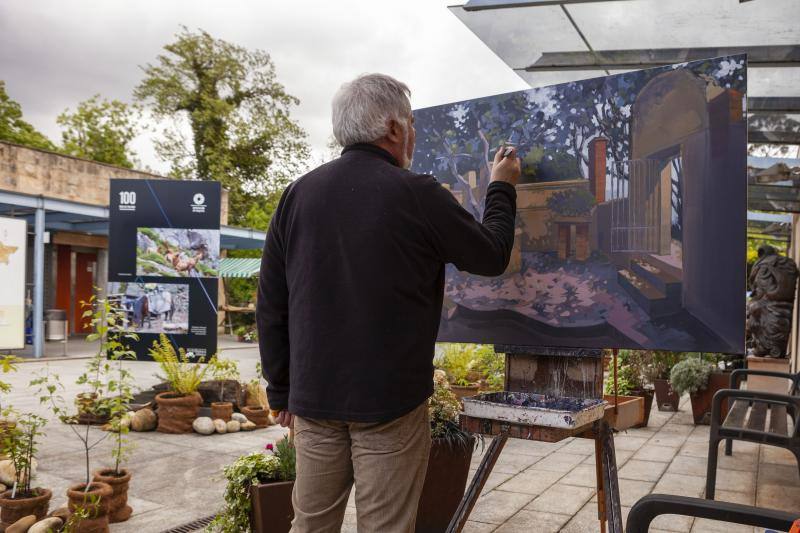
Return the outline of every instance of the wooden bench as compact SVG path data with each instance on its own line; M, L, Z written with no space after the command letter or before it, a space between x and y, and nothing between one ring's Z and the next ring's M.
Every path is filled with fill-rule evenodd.
M707 472L706 499L714 500L719 441L726 440L725 455L731 455L733 439L780 447L791 451L797 459L800 470L800 434L797 427L800 420L800 374L790 374L766 371L741 369L732 371L730 388L721 390L715 394L712 405ZM787 394L780 394L739 389L742 378L749 375L767 376L788 381ZM730 407L724 420L722 406L726 398Z

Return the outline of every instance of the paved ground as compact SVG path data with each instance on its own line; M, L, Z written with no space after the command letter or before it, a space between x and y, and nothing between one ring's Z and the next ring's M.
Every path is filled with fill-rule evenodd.
M578 438L552 444L509 440L471 517L467 532L597 532L593 443ZM283 436L282 429L274 427L253 432L213 436L131 433L136 448L127 466L134 472L129 497L135 513L127 523L112 526L112 533L154 533L212 514L221 506L223 486L219 469L242 454L259 449ZM625 511L640 497L651 492L701 496L704 490L708 427L694 427L686 397L680 413L652 413L650 427L620 434L615 437L622 503ZM774 448L737 443L732 458L721 456L718 478L718 499L788 510L800 510L800 480L794 458ZM66 486L81 481L84 467L80 441L73 435L71 427L51 421L38 455L39 467L38 484L53 489L55 506L63 503ZM69 384L64 397L72 398L79 389L72 384L80 373L85 360L60 360L48 362L27 362L10 378L15 387L8 400L19 409L43 412L26 383L47 364ZM654 524L655 530L692 532L749 531L753 529L675 517L663 517ZM251 345L241 345L225 340L222 344L225 356L238 359L244 379L254 376L258 351ZM142 362L129 364L143 389L155 383L156 364ZM92 451L92 470L111 464L110 441L106 440ZM350 502L343 531L355 532L355 509ZM476 452L474 466L481 459Z

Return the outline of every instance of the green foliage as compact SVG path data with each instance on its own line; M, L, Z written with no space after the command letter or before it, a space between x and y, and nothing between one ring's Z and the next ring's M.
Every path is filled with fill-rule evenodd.
M231 464L224 467L223 474L227 482L224 494L225 506L208 527L206 531L224 533L240 533L250 531L250 522L251 502L249 490L251 485L279 480L281 464L278 456L259 452L253 452L239 458Z
M679 352L661 351L651 351L650 354L649 364L644 367L643 373L646 381L650 383L657 379L669 379L671 370L679 361L685 357L685 354Z
M547 208L553 212L563 216L581 216L586 215L590 212L596 201L593 195L587 190L583 188L572 188L565 190L556 192L547 199Z
M435 365L446 372L451 383L462 385L469 383L468 378L471 372L475 372L477 364L476 345L472 344L450 343L446 343L442 345L443 351L441 356L436 358Z
M162 333L157 341L153 341L153 347L148 351L163 373L161 379L168 382L173 392L184 395L191 394L197 391L206 374L210 370L210 366L202 364L204 359L200 358L196 361L192 361L184 349L180 347L177 351L166 335Z
M3 452L10 458L15 470L15 480L14 497L30 497L35 495L31 490L33 459L37 451L37 442L39 437L43 435L42 429L47 423L46 419L34 414L26 413L17 417L16 426L5 429L3 441Z
M38 131L30 124L24 120L20 104L10 98L6 91L5 82L0 79L0 140L6 141L34 148L46 150L56 150L55 145L44 135Z
M277 481L293 481L296 477L296 450L288 437L284 436L285 437L277 442L274 447L274 455L278 458L279 464Z
M219 380L240 380L240 374L237 361L233 359L223 358L217 355L209 361L209 368L214 379Z
M139 118L138 107L129 105L117 100L102 99L99 94L79 104L74 112L66 110L58 116L57 122L62 128L62 151L68 155L133 169L135 156L129 145L138 133L137 122Z
M76 380L76 384L86 386L84 395L95 400L91 413L105 413L109 415L111 427L118 431L104 432L93 441L90 423L79 427L71 423L73 416L62 394L64 387L59 376L51 372L49 364L29 383L35 390L41 404L48 406L55 416L69 427L82 443L84 450L86 491L91 481L90 451L111 435L116 435L112 455L115 462L115 471L119 472L121 463L130 451L126 438L127 431L122 428L122 418L127 414L127 407L132 397L133 376L122 364L123 359L135 359L135 355L126 344L127 341L139 339L137 335L120 331L124 312L106 300L92 296L88 302L80 301L83 310L82 318L89 318L93 332L87 336L87 342L100 341L98 350L87 363L85 370Z
M686 393L693 393L706 388L710 375L714 369L714 365L701 359L693 357L689 357L675 364L670 373L670 383L674 391L679 395Z
M0 371L4 374L17 371L18 365L22 360L21 358L8 354L0 356ZM0 392L5 393L10 392L12 387L10 383L0 380ZM5 416L4 409L5 407L1 400L0 402L0 416Z
M482 376L485 383L485 388L489 391L500 391L504 389L505 375L505 358L504 354L495 352L493 345L488 344L484 345L476 345L475 352L477 359L474 366Z
M458 399L448 386L447 380L442 378L438 379L434 378L434 391L429 400L429 415L431 427L431 438L444 438L452 431L452 424L457 422L460 406Z
M177 177L219 181L229 191L230 223L242 224L253 205L263 203L265 197L279 191L304 168L309 154L305 133L290 116L290 110L300 102L288 93L278 81L273 62L266 52L259 50L254 51L214 37L202 30L193 32L184 27L167 46L154 63L144 66L144 77L134 94L138 100L148 104L156 117L172 119L176 126L164 132L165 140L156 146L159 156L172 164L172 174ZM189 142L181 135L181 125L188 123L193 136Z

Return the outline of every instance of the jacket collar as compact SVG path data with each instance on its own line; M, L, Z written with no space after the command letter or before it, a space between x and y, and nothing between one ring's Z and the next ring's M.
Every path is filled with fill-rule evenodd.
M349 145L344 148L341 153L343 155L348 152L354 151L365 152L375 155L385 160L395 166L400 166L396 159L389 152L382 148L373 144L367 143L357 143L355 144Z

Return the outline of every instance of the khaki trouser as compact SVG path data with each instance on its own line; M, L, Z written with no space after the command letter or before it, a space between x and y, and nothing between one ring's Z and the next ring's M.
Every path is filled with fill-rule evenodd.
M294 441L297 454L297 475L292 496L295 518L292 525L291 533L336 533L340 531L351 488L354 483L358 533L414 533L416 512L425 477L431 442L427 401L409 413L387 423L355 423L294 418Z

